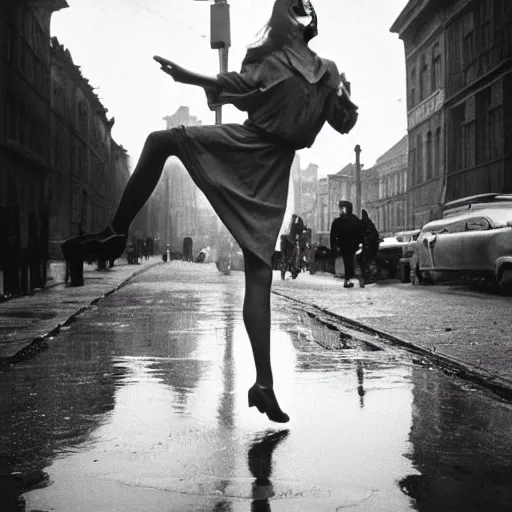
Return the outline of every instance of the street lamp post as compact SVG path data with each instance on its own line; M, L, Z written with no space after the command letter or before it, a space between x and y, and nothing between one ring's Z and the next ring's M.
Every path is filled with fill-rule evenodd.
M356 164L355 169L356 173L355 178L356 184L355 182L356 187L355 194L356 201L355 202L355 213L357 216L361 216L361 205L362 201L361 194L362 190L361 181L361 170L360 157L361 149L360 145L356 145L354 150L356 154Z
M212 49L217 49L219 56L219 69L221 73L228 71L229 49L231 44L230 25L230 6L226 0L215 0L211 6L210 31L210 44ZM216 108L216 124L222 124L222 107ZM206 1L204 0L195 0L198 1Z

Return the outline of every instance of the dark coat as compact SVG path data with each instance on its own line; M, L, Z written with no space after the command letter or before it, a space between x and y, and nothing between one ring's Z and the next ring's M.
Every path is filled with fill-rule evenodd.
M359 218L350 212L337 218L332 223L330 235L331 249L337 249L341 252L355 253L358 249L359 245L363 242L365 231L365 226Z

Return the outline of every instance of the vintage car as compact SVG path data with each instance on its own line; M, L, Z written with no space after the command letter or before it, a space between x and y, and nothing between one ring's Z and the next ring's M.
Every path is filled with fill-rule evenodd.
M379 277L387 277L394 280L398 275L399 269L399 262L403 254L403 248L406 243L403 239L396 236L392 236L381 239L378 251L375 259L375 263Z
M406 283L410 282L410 277L411 261L414 254L414 248L421 229L417 229L415 230L405 231L397 233L395 236L402 245L402 255L399 261L399 278L402 283Z
M495 194L490 197L477 196L456 201L445 205L443 219L432 221L423 226L416 242L411 275L414 285L423 282L437 282L481 279L490 280L503 289L509 289L512 283L512 196Z

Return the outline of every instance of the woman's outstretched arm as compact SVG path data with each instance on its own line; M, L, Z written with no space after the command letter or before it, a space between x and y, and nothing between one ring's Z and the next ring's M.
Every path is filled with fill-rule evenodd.
M206 89L220 89L221 87L217 78L196 73L186 69L170 61L161 57L155 56L154 59L161 65L161 69L167 74L169 75L177 82L198 86Z

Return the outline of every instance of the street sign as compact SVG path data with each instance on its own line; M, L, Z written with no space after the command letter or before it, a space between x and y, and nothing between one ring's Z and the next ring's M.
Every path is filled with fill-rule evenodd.
M230 30L230 5L226 3L216 3L211 5L211 48L216 49L229 48L231 45Z

